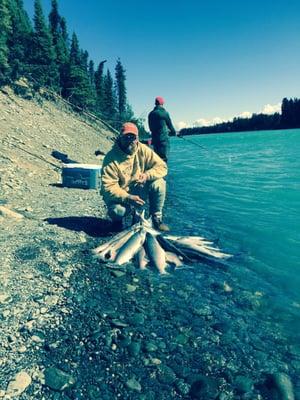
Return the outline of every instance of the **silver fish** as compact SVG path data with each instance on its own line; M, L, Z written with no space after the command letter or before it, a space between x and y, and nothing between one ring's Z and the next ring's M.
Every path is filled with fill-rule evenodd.
M138 251L143 244L145 240L146 233L144 229L140 229L131 236L127 242L122 245L118 252L114 262L119 265L121 265L129 261Z
M183 242L177 241L176 243L178 247L180 247L182 251L186 248L207 256L209 256L217 258L228 258L232 256L230 255L222 252L215 248L209 247L202 245L192 244L194 243Z
M208 246L213 244L213 242L211 241L209 241L202 237L198 236L189 236L183 237L185 236L180 236L166 235L168 236L164 236L169 240L176 242L188 243L192 244L203 245Z
M138 251L136 254L136 257L137 263L140 269L142 270L146 269L147 265L149 261L149 260L146 254L144 247L142 246Z
M166 259L167 263L175 265L175 268L177 268L184 265L183 260L182 262L182 257L181 257L176 254L175 253L166 251L165 253L166 255Z
M190 236L184 237L168 235L167 238L178 247L183 251L186 249L194 250L193 251L198 253L217 258L228 258L232 256L222 252L216 247L210 246L214 243L206 240L201 237L194 236Z
M158 234L157 239L162 248L166 251L168 251L174 253L183 258L183 260L187 261L191 261L191 259L178 247L176 242L167 239L163 236Z
M152 235L148 233L146 234L145 247L146 253L150 260L153 264L159 271L162 274L167 274L166 269L167 265L166 261L166 257L164 249L162 248L156 238Z
M140 222L139 222L134 225L120 232L108 241L100 245L91 251L95 254L96 254L100 253L106 249L107 249L112 245L116 243L126 235L130 232L136 232L141 226Z
M134 235L137 230L135 229L125 233L120 239L109 244L109 246L104 249L104 250L97 254L95 256L103 261L108 261L113 262L115 259L117 255L118 251L130 238L130 237Z

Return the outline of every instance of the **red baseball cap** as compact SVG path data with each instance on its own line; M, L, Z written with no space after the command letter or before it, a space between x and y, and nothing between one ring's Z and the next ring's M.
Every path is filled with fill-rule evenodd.
M155 98L155 104L158 105L163 105L165 101L164 100L162 97L159 96Z
M122 125L121 133L124 135L129 134L133 134L137 136L138 136L138 130L137 126L133 123L129 122L127 122Z

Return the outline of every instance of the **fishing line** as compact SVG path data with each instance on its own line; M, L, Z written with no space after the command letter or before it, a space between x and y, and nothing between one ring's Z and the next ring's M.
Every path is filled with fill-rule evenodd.
M200 145L196 142L189 139L188 141L184 136L179 135L178 137L177 135L177 137L182 139L191 144L196 146L197 147L202 148L200 149L205 149L205 147L201 145Z

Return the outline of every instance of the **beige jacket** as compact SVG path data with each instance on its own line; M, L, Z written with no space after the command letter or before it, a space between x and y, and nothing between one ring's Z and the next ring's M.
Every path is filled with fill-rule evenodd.
M134 182L140 173L145 173L147 176L147 180L153 180L167 176L167 165L157 154L146 145L138 142L136 151L133 155L129 155L123 152L116 142L113 147L106 155L103 162L101 177L101 193L106 204L115 203L125 203L128 196L130 184Z

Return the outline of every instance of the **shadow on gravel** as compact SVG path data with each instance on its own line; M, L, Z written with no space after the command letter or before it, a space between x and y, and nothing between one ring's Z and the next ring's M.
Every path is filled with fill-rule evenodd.
M63 228L70 230L76 231L80 231L84 232L90 236L95 237L103 237L108 236L112 231L112 226L111 221L94 217L82 216L84 217L70 216L71 217L55 218L48 218L44 220L52 225L56 225Z

